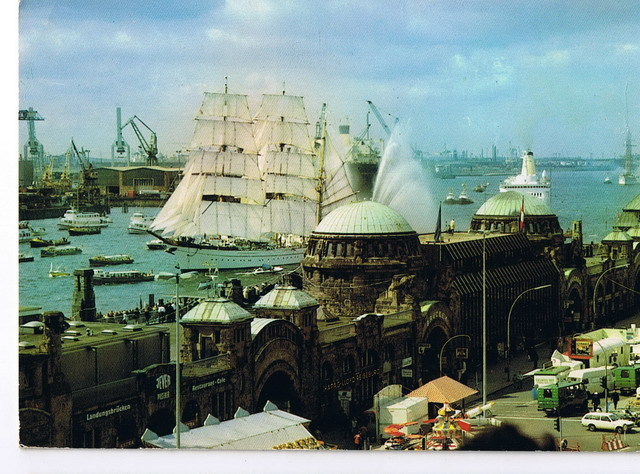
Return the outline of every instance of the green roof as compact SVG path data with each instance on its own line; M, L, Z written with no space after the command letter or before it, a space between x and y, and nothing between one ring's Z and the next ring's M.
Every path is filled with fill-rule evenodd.
M628 211L640 211L640 195L639 193L636 197L631 200L628 204L623 207L623 210Z
M362 201L339 207L328 214L315 229L313 233L348 235L382 234L415 233L404 217L394 210L387 206L373 201Z
M626 232L618 231L611 231L603 240L603 242L608 241L629 241L633 239Z
M318 306L318 302L307 293L292 286L276 286L272 291L263 296L255 303L254 308L281 309L301 309L316 306Z
M524 202L524 212L525 216L550 216L554 215L547 205L540 199L528 194L524 194L514 191L508 191L499 193L487 200L478 210L475 214L477 216L498 216L502 217L519 216Z
M253 318L251 314L235 303L225 298L215 298L211 299L207 299L188 311L180 320L183 323L203 322L218 323L231 323L245 320L249 320Z

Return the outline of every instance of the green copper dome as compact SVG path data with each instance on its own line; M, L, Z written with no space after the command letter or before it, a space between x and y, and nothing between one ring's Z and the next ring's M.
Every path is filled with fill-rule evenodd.
M180 320L182 323L232 323L240 321L253 319L253 317L250 313L235 303L225 298L214 298L207 299L188 311Z
M504 217L513 216L519 216L524 202L524 212L525 216L550 216L554 215L547 205L540 199L528 194L522 194L515 191L508 191L499 193L487 200L478 210L475 214L477 216L500 216Z
M349 204L338 208L329 213L316 228L314 233L321 234L360 235L413 233L415 232L404 218L399 213L387 206L373 201L364 201Z

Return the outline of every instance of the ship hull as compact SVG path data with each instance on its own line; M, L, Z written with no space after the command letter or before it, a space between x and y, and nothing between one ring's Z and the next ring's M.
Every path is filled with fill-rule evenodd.
M277 266L299 264L304 256L305 247L293 248L261 249L251 250L215 249L200 247L191 247L177 246L174 253L181 271L200 271L215 268L220 270L233 269L256 268L264 265Z
M354 191L357 193L358 199L371 199L378 169L378 163L356 163L347 161L346 164L347 175Z

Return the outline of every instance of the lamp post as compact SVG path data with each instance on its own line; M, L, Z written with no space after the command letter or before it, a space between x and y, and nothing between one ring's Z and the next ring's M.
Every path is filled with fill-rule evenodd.
M601 343L597 340L592 341L596 343L600 346L604 357L605 355L605 385L604 389L605 399L605 411L608 411L608 371L607 364L608 366L608 361L606 357L605 351Z
M180 314L179 291L179 286L180 270L179 266L176 266L177 270L176 277L176 294L175 317L175 329L176 351L175 356L176 388L175 413L176 423L176 448L180 450L181 420L180 398L181 394L180 387L181 383L180 362Z
M524 295L530 292L540 290L551 287L551 284L548 284L528 289L520 293L513 302L509 310L507 322L507 355L508 367L510 367L510 321L512 314L513 309L520 298Z
M443 351L446 345L452 340L460 337L464 337L468 338L469 342L471 339L470 335L463 334L461 335L457 335L450 338L444 343L440 351L439 359L440 371L440 376L442 376L442 357Z
M482 406L485 407L487 403L487 360L486 337L486 261L486 231L483 232L482 263L482 365ZM482 418L484 418L484 408L482 411Z
M611 271L620 268L627 267L629 266L628 262L627 264L625 264L614 266L604 271L598 278L595 285L594 284L593 305L593 315L594 321L595 323L596 313L597 290L600 282L604 275Z

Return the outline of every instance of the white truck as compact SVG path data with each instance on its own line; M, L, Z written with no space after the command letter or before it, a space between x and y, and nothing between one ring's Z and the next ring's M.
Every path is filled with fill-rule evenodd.
M586 369L576 370L571 371L567 376L567 381L583 382L588 395L595 393L603 393L604 389L602 386L602 381L603 377L607 376L607 387L612 390L613 386L613 373L614 367L610 366L606 367L602 366L603 367L594 367Z

